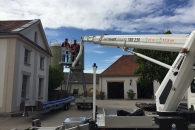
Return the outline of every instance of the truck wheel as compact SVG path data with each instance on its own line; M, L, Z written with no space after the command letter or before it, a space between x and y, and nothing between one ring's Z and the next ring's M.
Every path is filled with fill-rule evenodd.
M81 109L81 106L77 106L77 109Z
M67 104L64 104L63 108L65 112L67 109Z

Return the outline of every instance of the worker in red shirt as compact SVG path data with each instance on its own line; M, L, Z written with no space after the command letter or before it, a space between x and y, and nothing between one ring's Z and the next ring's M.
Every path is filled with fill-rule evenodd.
M77 56L79 52L80 46L79 45L76 41L75 39L73 43L71 46L72 62L74 62L74 61Z
M70 47L70 43L69 45L68 40L67 37L63 43L62 43L61 47L65 47L66 49L66 55L67 56L63 55L63 60L65 63L65 57L67 57L67 63L69 60L69 50L68 50Z

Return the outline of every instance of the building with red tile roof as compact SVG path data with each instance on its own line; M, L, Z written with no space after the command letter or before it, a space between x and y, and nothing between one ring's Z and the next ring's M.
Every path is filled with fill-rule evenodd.
M13 30L18 29L23 27L25 27L23 26L27 24L31 21L33 20L11 20L9 21L0 21L0 32L3 33L11 33Z
M127 92L128 90L132 89L136 94L134 98L134 99L143 98L152 98L152 97L156 91L159 86L159 83L155 82L148 86L144 86L137 83L137 78L138 80L139 75L135 75L133 72L135 69L139 67L139 65L135 63L136 56L134 55L123 55L105 70L100 74L96 74L96 85L98 92L100 91L104 91L106 95L105 99L128 99ZM79 89L79 93L83 93L82 83L82 79L80 75L78 78L73 76L73 77L72 81L76 81L72 83L72 92L74 88L78 88ZM93 74L85 74L85 79L87 90L93 87ZM150 97L146 97L147 92L148 92L150 91L152 95ZM65 74L65 85L68 78L68 74L69 73Z
M138 68L138 64L137 64L134 62L136 57L133 55L124 55L122 56L115 62L99 75L102 77L106 77L107 76L114 77L118 76L116 77L125 76L136 76L133 73L134 69Z
M50 50L48 44L41 22L38 18L34 20L8 20L0 21L0 62L1 60L0 69L0 115L11 116L19 113L20 109L20 105L21 101L28 100L32 100L47 101L48 81L49 60L52 55Z
M127 91L132 90L136 93L134 99L143 98L152 98L154 95L154 93L159 86L159 84L155 82L150 85L146 86L138 84L137 81L139 75L135 75L133 72L135 69L139 67L139 65L135 63L135 60L136 56L134 55L123 55L115 62L104 71L100 74L99 87L99 91L101 90L105 92L106 96L106 99L128 99ZM151 95L147 97L147 93L151 93Z

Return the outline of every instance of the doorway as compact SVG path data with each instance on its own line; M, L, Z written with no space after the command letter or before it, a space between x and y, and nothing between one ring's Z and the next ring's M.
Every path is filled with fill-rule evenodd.
M124 82L107 82L107 87L108 99L124 99Z

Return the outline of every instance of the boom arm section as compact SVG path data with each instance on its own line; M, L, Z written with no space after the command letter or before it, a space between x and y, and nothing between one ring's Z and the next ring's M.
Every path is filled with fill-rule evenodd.
M179 52L178 56L174 62L170 67L166 65L163 66L170 69L169 70L168 72L156 93L155 96L157 111L161 112L174 111L175 111L178 105L182 99L187 89L195 76L195 73L193 67L195 63L195 31L193 31L190 35L186 34L179 34L173 35L175 34L153 35L113 35L91 36L86 36L82 37L82 42L94 42L95 44L99 44L103 46L109 46L118 48L122 48L126 50L128 49L126 48L134 48L154 50L167 51L175 52ZM155 63L155 60L151 60L154 61ZM161 64L162 66L162 63L158 63Z
M82 37L82 40L85 42L92 42L96 44L99 44L103 46L108 46L120 48L136 48L154 50L168 51L175 52L179 52L180 50L183 46L189 36L189 34L166 34L162 35L111 35L93 36L86 36Z

